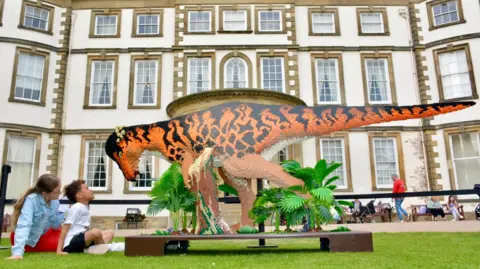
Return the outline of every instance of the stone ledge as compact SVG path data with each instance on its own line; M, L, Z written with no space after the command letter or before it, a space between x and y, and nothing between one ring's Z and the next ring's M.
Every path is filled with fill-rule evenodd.
M246 102L270 105L306 105L304 101L294 96L272 91L257 89L252 89L235 89L213 90L189 95L177 99L170 103L166 108L168 116L173 118L179 116L198 111L220 104L228 102Z

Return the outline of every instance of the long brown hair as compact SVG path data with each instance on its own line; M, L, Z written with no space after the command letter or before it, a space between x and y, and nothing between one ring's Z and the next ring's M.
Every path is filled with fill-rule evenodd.
M448 205L450 205L451 201L452 203L451 198L453 198L453 204L455 205L457 202L457 200L455 196L454 195L450 195L448 198Z
M15 228L26 198L29 194L35 193L40 194L44 192L49 193L59 186L60 180L56 176L49 174L45 174L40 176L35 186L31 187L25 191L15 203L13 206L14 210L12 218L12 224L13 228Z

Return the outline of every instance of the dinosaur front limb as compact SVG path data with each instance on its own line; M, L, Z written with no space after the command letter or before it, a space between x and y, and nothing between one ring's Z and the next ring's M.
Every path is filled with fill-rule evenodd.
M195 161L189 168L189 175L192 179L194 187L197 190L198 198L196 205L197 215L198 219L197 226L195 229L196 234L226 234L231 233L230 227L228 225L224 220L221 214L217 198L217 185L213 173L213 162L212 149L208 147Z

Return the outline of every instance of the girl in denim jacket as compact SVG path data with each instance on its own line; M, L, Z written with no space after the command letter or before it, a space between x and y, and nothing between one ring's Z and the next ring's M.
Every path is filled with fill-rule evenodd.
M8 259L22 259L24 252L56 251L57 246L60 233L60 227L63 220L63 215L58 214L59 203L58 198L60 194L60 180L56 177L49 174L45 174L40 177L35 186L28 189L17 201L14 205L14 211L12 219L12 225L14 229L11 234L12 252L12 256Z

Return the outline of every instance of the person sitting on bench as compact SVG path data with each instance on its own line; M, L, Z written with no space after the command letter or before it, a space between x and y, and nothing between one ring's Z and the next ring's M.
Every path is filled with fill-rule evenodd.
M439 214L442 218L442 220L446 220L445 218L445 214L443 208L443 206L438 202L438 198L436 197L431 197L427 202L427 213L431 213L433 215L432 218L433 221L436 221L437 216L439 216Z
M352 215L356 222L356 218L360 216L361 211L362 207L363 207L361 201L360 203L359 199L355 199L352 204L353 204L353 207L350 207Z
M452 194L448 199L447 208L450 213L452 213L453 217L452 221L456 221L457 219L457 218L461 220L465 218L459 213L459 207L458 203L456 199Z

